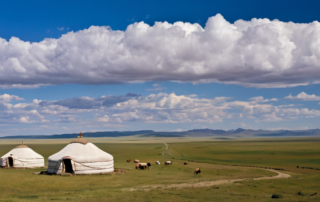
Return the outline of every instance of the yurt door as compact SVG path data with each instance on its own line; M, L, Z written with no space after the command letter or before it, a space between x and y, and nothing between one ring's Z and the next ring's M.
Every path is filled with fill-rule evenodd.
M71 159L63 159L65 171L65 173L69 173L73 174L74 172L72 165Z
M9 167L14 167L14 159L12 157L8 157L8 163Z

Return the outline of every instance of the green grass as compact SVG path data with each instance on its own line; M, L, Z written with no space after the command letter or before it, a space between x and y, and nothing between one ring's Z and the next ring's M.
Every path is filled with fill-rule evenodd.
M302 169L296 169L297 166L301 167L320 168L320 142L311 140L309 141L289 141L285 142L276 140L272 141L267 142L263 141L233 141L213 142L191 143L175 143L171 144L171 148L176 157L176 158L218 164L223 164L252 165L266 167L272 167L281 168L292 171L305 173Z
M61 176L32 175L32 172L39 171L44 169L0 169L0 184L1 196L0 201L63 201L67 200L76 201L270 201L274 200L291 201L320 201L319 195L310 197L309 194L320 190L320 171L316 170L296 168L296 165L310 167L320 167L320 149L319 142L309 141L294 142L296 141L262 141L228 141L169 143L169 155L159 155L164 151L165 147L163 143L135 143L125 144L115 143L111 144L103 143L95 143L98 147L113 155L115 160L115 167L126 170L126 174L108 175ZM258 181L248 180L219 186L219 189L213 187L174 189L156 189L148 191L127 191L126 188L138 187L148 185L166 185L182 183L194 183L205 181L224 179L234 179L249 178L276 175L266 170L248 167L232 166L233 164L285 168L292 177L287 179L262 180ZM46 160L49 156L63 148L66 144L27 144L34 150L44 156ZM149 170L134 170L134 163L125 162L130 158L153 163ZM6 153L16 145L0 145L0 155ZM167 160L173 160L173 166L153 165L156 160L163 162ZM199 167L202 171L201 175L193 176L193 169ZM271 199L271 194L280 194L284 197L280 199ZM185 160L189 160L188 165L182 165ZM300 190L305 196L297 195Z

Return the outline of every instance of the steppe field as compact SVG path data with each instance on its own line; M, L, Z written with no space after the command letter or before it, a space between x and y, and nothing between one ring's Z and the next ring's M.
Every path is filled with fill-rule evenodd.
M299 139L272 139L240 140L227 140L215 141L207 139L190 140L165 138L161 139L144 138L114 139L89 139L103 150L114 156L115 169L125 170L124 174L64 176L36 175L31 173L46 169L0 169L0 186L1 194L0 201L118 201L214 201L310 201L320 201L320 139L311 138ZM57 140L28 140L24 143L46 158L46 162L49 156L59 151L71 141L67 139ZM0 140L0 155L3 155L20 143L20 140ZM149 170L136 170L133 162L127 164L126 159L138 159L142 162L151 162L152 165ZM201 168L202 173L198 175L193 174L194 168ZM271 198L272 194L280 194L283 198L275 199ZM162 163L167 160L171 160L174 164L166 166ZM158 159L162 165L154 164ZM189 165L183 165L185 161ZM309 195L318 192L313 196Z

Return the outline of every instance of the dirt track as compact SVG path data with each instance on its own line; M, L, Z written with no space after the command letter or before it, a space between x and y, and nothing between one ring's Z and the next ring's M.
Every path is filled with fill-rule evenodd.
M164 142L163 142L166 147L165 151L161 154L164 155L166 153L168 153L170 155L168 152L168 144Z
M192 188L204 187L220 185L225 184L230 184L236 182L234 181L254 180L261 180L272 179L287 178L292 177L288 174L282 173L278 171L269 169L265 169L279 174L278 175L270 177L249 178L240 179L226 180L206 181L195 183L183 183L179 184L163 185L153 185L137 187L127 189L125 190L131 191L135 191L139 190L148 191L151 189L164 189L175 188L179 189L186 188Z

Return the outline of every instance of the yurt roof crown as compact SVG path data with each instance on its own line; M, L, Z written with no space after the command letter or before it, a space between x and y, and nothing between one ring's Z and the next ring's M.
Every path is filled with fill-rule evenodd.
M83 138L82 132L80 132L80 136L78 136L78 138L71 141L70 144L73 143L80 143L85 145L91 141L86 140L88 139Z
M22 144L15 147L16 148L30 148L22 142Z

